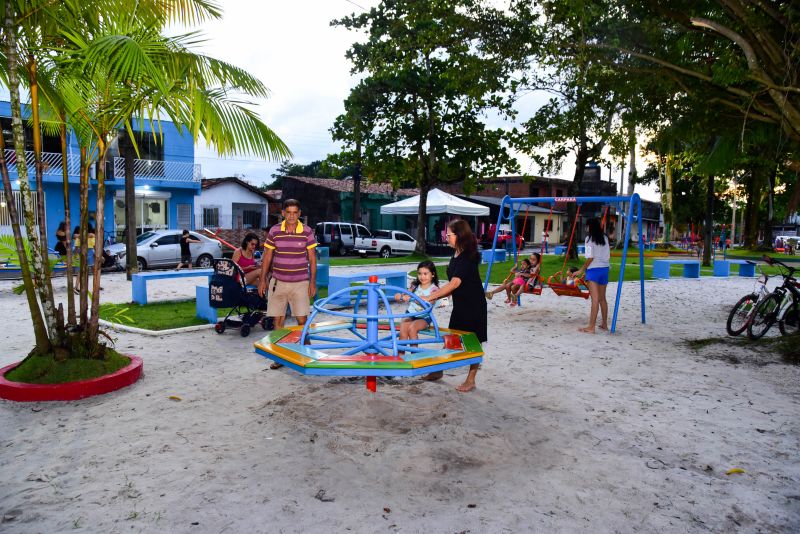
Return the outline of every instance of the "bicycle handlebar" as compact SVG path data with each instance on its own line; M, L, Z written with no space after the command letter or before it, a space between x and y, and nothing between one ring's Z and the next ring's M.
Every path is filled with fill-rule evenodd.
M776 264L781 267L785 268L788 272L787 277L793 277L794 273L798 268L791 267L780 261L774 258L764 255L762 258L764 262L771 266Z

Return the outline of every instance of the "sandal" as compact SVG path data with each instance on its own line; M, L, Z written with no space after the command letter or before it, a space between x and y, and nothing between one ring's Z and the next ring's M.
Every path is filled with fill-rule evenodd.
M281 368L285 365L275 362L274 362L270 364L269 369L274 370L276 370Z

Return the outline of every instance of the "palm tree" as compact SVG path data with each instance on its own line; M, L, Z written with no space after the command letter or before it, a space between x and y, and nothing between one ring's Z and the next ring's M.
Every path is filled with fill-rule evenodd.
M248 102L231 95L238 93L259 97L268 95L262 83L239 68L189 51L189 46L197 41L197 33L169 39L159 33L168 21L191 22L220 15L215 4L203 0L82 2L66 1L59 3L40 1L22 3L28 10L20 10L18 5L5 1L3 33L5 64L0 66L0 75L7 80L11 95L17 157L27 234L35 238L33 209L24 160L24 145L19 98L18 32L26 35L27 64L35 131L39 131L39 74L43 56L50 72L46 99L54 113L72 125L81 148L81 242L85 244L88 221L88 168L99 161L96 219L97 226L95 257L102 257L105 186L104 165L108 147L123 126L132 137L132 117L158 122L163 112L179 127L183 127L197 139L201 135L222 154L247 153L262 157L283 158L292 155L287 147L248 107ZM46 239L31 240L32 274L25 276L29 260L21 253L24 283L36 335L36 352L47 353L54 347L64 348L63 312L54 306L47 268L41 257L46 248ZM90 353L102 357L103 350L98 343L99 274L100 262L95 262L90 316L88 312L88 279L86 247L82 247L80 261L81 288L80 321ZM7 194L11 191L5 163L0 155L0 165ZM22 238L18 223L15 228L15 240L20 251ZM127 13L121 21L117 13ZM37 154L42 148L35 144Z

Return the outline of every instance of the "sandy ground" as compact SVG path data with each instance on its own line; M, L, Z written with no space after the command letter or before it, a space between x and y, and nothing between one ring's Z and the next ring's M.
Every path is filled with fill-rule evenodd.
M715 344L696 351L685 340L722 336L728 308L753 285L752 280L705 278L701 281L679 279L646 284L648 324L639 324L639 284L625 283L617 335L576 333L589 311L586 300L545 295L526 298L522 308L508 310L499 294L489 305L490 337L476 392L461 395L454 390L465 370L449 371L441 383L401 380L380 382L377 395L366 392L362 380L307 378L288 370L272 371L252 349L254 339L205 331L154 338L117 333L117 348L144 357L146 376L130 388L79 402L22 404L0 401L0 532L577 532L798 532L800 521L800 369L744 344ZM0 364L15 362L31 348L32 338L23 298L12 295L9 282L0 282L0 302L5 342ZM150 299L192 297L195 280L151 283ZM130 298L130 287L121 275L104 276L105 300L121 302ZM436 310L445 326L449 308ZM734 466L746 473L725 475Z

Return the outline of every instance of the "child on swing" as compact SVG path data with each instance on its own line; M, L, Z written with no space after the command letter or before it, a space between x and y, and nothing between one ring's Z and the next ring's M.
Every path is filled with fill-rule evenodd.
M567 273L567 277L565 281L566 285L571 286L575 286L577 282L579 269L573 266L568 269Z
M525 285L521 288L520 292L523 291L531 291L536 285L539 280L541 264L541 254L537 252L531 253L530 260L531 266L530 275Z
M419 263L417 270L417 277L410 285L409 290L416 295L422 298L430 296L434 292L439 289L439 282L435 264L431 261L427 260ZM400 325L400 340L418 339L418 332L431 326L432 320L430 313L422 317L408 317L404 318ZM409 303L407 312L419 312L423 309L418 302L412 300L410 296L399 293L394 295L397 302L403 301Z
M510 304L512 307L516 306L516 298L528 279L530 278L532 266L531 260L527 259L522 259L518 267L512 268L511 272L516 275L511 282L507 281L497 288L493 290L485 292L486 299L492 299L495 293L505 290L507 294L506 304ZM513 300L511 294L514 293Z

